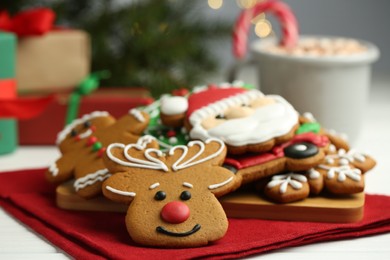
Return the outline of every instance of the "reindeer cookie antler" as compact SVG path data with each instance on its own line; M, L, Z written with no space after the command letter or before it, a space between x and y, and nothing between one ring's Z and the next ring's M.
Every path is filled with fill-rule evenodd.
M204 245L223 237L227 229L228 225L226 216L216 197L223 195L239 187L239 179L230 171L221 166L226 154L226 148L223 142L217 139L209 139L204 142L200 141L192 141L186 146L177 146L164 153L159 150L150 148L146 149L135 144L112 144L108 147L104 161L107 168L114 174L103 183L103 194L110 199L131 204L128 209L126 219L127 230L134 241L141 244L152 246L181 247L191 247Z

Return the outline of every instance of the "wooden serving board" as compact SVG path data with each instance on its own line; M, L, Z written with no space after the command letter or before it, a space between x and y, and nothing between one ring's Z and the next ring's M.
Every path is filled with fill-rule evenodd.
M220 198L220 201L228 217L237 218L253 218L275 220L302 221L323 222L348 223L360 221L363 217L364 203L364 193L340 197L330 196L321 196L309 198L301 201L287 204L279 204L273 203L263 198L252 191L246 190L240 190ZM56 201L59 208L70 210L95 211L116 212L126 212L128 205L113 202L107 199L102 196L87 200L82 198L75 193L72 182L68 182L57 187L56 194Z

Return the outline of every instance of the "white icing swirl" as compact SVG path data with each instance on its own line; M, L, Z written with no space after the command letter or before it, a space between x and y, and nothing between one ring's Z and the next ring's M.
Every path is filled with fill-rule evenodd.
M150 154L156 154L158 158L166 155L160 150L149 148L144 151L144 155L147 160L132 157L129 152L130 149L136 149L140 151L145 149L145 145L140 145L144 143L141 139L136 144L132 144L124 145L126 144L116 143L110 144L107 148L106 152L108 157L113 161L123 166L130 167L135 167L148 169L161 170L167 172L169 171L168 167L164 162L153 156ZM175 171L193 166L204 162L216 157L223 152L225 146L222 141L214 138L206 140L205 142L198 141L194 141L190 142L187 146L181 145L173 147L167 152L170 156L174 155L175 151L181 149L183 153L172 166L172 170ZM215 142L220 145L219 149L215 152L203 158L199 159L205 150L205 144L210 144L208 143ZM183 162L188 153L188 148L195 145L199 146L199 151L194 155L190 158ZM123 149L123 155L127 161L121 159L113 155L112 149L117 148ZM148 138L145 135L144 138Z
M224 149L225 145L222 141L218 139L213 138L205 141L206 142L204 143L200 141L193 141L189 142L187 146L182 145L176 146L174 147L169 150L169 155L174 155L175 151L179 149L183 150L183 153L179 159L172 165L172 169L175 171L189 167L193 166L194 165L202 163L216 157L220 154L221 154ZM217 142L220 146L218 150L214 153L208 156L201 159L197 159L204 153L205 147L205 143L209 144L211 142ZM188 148L193 146L196 145L200 147L199 151L193 156L186 161L182 162L185 157L187 156L188 152Z

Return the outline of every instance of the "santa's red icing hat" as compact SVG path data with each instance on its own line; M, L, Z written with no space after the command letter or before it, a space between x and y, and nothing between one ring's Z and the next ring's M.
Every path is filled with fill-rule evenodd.
M188 101L188 109L186 115L187 119L191 116L193 112L218 101L243 93L248 90L240 87L236 87L222 88L214 87L214 85L210 85L207 89L193 94L189 96Z
M248 103L252 100L260 97L264 97L264 94L258 90L254 89L249 89L245 88L242 84L230 84L226 83L219 86L214 85L210 85L206 87L202 88L198 91L195 89L194 93L189 96L188 101L188 108L186 114L186 120L192 125L199 123L203 119L209 116L214 115L221 113L226 109L231 106L244 104Z

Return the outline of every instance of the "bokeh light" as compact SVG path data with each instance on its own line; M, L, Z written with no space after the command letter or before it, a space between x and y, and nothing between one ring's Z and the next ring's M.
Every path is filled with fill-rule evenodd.
M255 26L255 32L257 36L263 38L269 36L272 31L272 27L271 23L267 20L263 19L263 20L258 21Z
M222 7L223 4L223 0L208 0L208 4L210 8L214 9L218 9Z
M237 5L241 8L247 9L252 7L259 1L255 0L237 0Z

